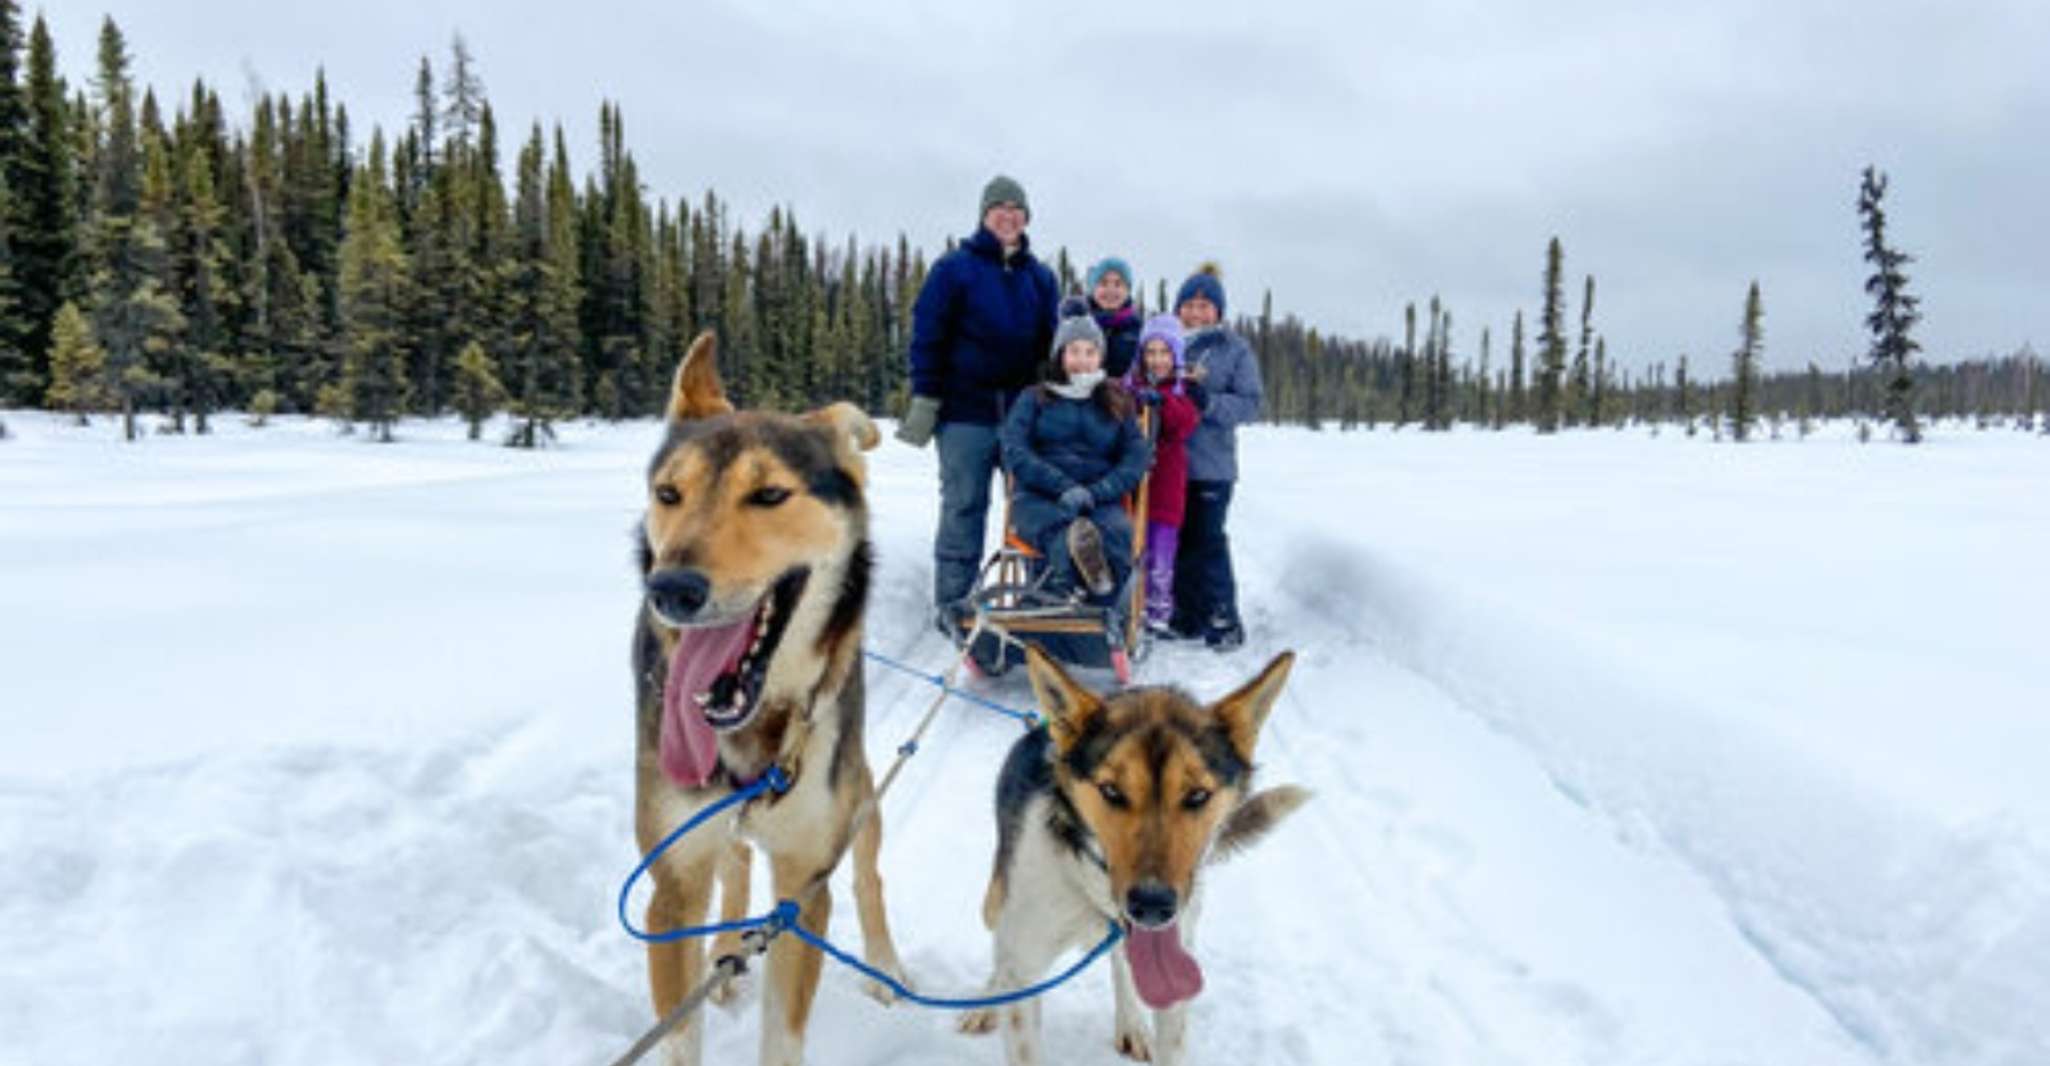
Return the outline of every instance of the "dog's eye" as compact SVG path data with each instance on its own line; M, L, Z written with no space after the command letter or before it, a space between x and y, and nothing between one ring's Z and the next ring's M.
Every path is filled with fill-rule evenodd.
M755 507L772 508L778 506L787 500L791 494L787 489L774 486L766 486L756 490L747 497L747 503Z
M1201 788L1195 788L1186 793L1182 802L1184 809L1192 811L1201 809L1210 799L1212 794L1209 790Z
M1124 794L1115 784L1108 782L1098 783L1098 790L1107 804L1116 809L1125 809L1129 804Z
M665 484L656 487L654 494L657 501L664 506L677 506L681 501L681 492L672 485Z

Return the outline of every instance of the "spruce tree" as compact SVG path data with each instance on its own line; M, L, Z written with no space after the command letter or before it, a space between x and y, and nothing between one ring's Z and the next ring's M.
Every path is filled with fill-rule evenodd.
M485 102L485 90L466 41L458 32L451 40L451 74L445 90L444 120L446 124L446 134L451 154L466 154L481 123Z
M1400 358L1400 387L1397 428L1402 428L1410 421L1415 387L1415 363L1416 309L1413 301L1405 306L1405 342Z
M724 316L723 332L720 337L721 349L732 346L736 359L744 363L758 352L759 332L754 297L751 286L750 257L744 235L735 232L726 262L727 274L721 300Z
M1494 421L1491 410L1495 402L1491 388L1493 380L1490 364L1491 330L1485 325L1481 334L1479 368L1475 378L1476 392L1471 420L1477 424L1489 424Z
M235 294L227 276L230 254L224 239L225 211L217 197L209 155L196 143L179 151L177 184L180 190L172 227L172 275L186 325L179 370L184 404L194 413L196 433L209 433L208 416L223 404L233 366L229 356L229 324Z
M1436 428L1441 431L1449 429L1453 423L1455 403L1455 383L1452 370L1451 337L1453 316L1449 310L1440 308L1435 296L1433 297L1436 339L1433 373Z
M124 439L132 441L139 437L135 415L140 404L162 393L164 383L153 367L183 327L182 317L163 284L167 263L167 243L152 213L143 209L143 164L138 138L125 41L111 18L102 27L96 88L100 101L101 142L94 160L94 216L91 230L93 331L105 351L112 385L123 414Z
M0 0L0 403L10 399L32 402L42 385L31 343L35 332L18 243L29 221L26 203L17 191L30 180L29 111L20 73L22 38L17 0Z
M1434 294L1430 302L1422 369L1423 377L1422 400L1424 429L1439 430L1443 424L1444 383L1440 376L1443 312L1439 298Z
M467 325L466 336L481 341L503 366L512 345L510 330L511 283L515 265L511 210L499 169L499 138L494 110L488 102L481 104L476 151L471 159L475 212L474 244L471 248L475 318Z
M496 365L481 343L470 341L456 357L453 387L453 405L466 421L469 440L478 440L485 422L507 402L508 394L497 373Z
M1511 422L1522 422L1526 416L1525 357L1525 331L1523 314L1520 308L1514 315L1512 334L1511 368L1507 386L1508 400L1507 420Z
M1563 292L1563 253L1558 237L1553 237L1548 245L1544 284L1544 300L1540 323L1539 356L1534 422L1539 433L1555 433L1561 420L1561 389L1565 366L1565 352Z
M341 386L349 417L367 423L380 443L393 440L392 427L404 411L408 390L400 315L406 300L406 265L399 245L397 221L387 180L386 151L381 131L373 134L368 160L351 182L346 233L340 249L339 303L344 359Z
M239 300L246 313L244 348L233 372L239 389L253 398L269 394L272 404L304 412L314 410L315 394L300 387L316 381L310 367L318 362L321 293L318 281L305 273L286 233L285 141L289 139L278 104L266 97L258 103L252 128L241 193L248 227L248 247Z
M1696 432L1691 385L1688 373L1688 357L1683 353L1677 361L1675 384L1675 416L1684 424L1686 435L1692 437Z
M108 405L111 398L106 376L105 355L94 342L88 322L75 304L66 302L59 310L53 324L53 345L50 357L50 380L44 401L51 409L72 411L79 425L88 425L88 413Z
M606 133L601 145L600 187L592 205L597 229L596 257L584 279L594 314L590 323L598 357L598 373L613 398L613 409L602 412L609 418L633 417L649 411L655 404L649 389L643 333L644 305L644 214L637 172L623 145L623 117L609 104L600 113Z
M79 185L74 164L74 135L65 98L65 86L56 73L56 52L43 17L39 15L30 34L26 88L27 130L17 167L7 175L15 224L10 235L20 293L20 312L29 326L23 339L31 394L47 377L53 315L62 303L85 297L79 253Z
M415 176L418 186L412 192L415 200L432 177L437 165L439 118L439 109L431 63L424 53L420 59L415 85L415 108L412 124L412 131L416 137L419 151Z
M1585 281L1579 342L1574 356L1563 402L1565 420L1568 425L1593 424L1591 413L1593 391L1590 364L1592 333L1591 319L1594 299L1594 278L1587 274Z
M1905 444L1920 442L1922 434L1914 412L1913 383L1908 360L1921 347L1909 333L1920 317L1919 298L1906 293L1907 275L1902 271L1914 258L1888 245L1885 232L1886 219L1882 205L1888 178L1870 165L1864 170L1858 205L1866 238L1865 259L1873 265L1875 272L1866 282L1866 291L1876 303L1866 321L1874 339L1868 355L1875 369L1885 378L1884 414Z
M188 373L191 353L186 339L187 325L179 299L174 248L176 212L174 181L166 139L151 97L145 97L144 117L139 126L144 163L138 216L161 240L161 255L153 257L153 277L178 317L165 325L158 342L147 347L147 364L156 397L172 416L172 421L162 429L181 434L186 432Z
M565 161L558 158L558 174L544 178L545 145L537 122L519 158L514 213L515 250L511 290L512 324L507 363L515 425L507 444L531 448L554 438L553 421L572 415L577 407L578 340L575 315L578 302L575 279L577 249L574 227L574 205L558 202L568 185Z
M2024 348L2021 359L2024 376L2024 397L2018 427L2025 431L2035 428L2038 412L2043 405L2042 397L2043 387L2042 382L2043 374L2041 365L2032 349Z
M1587 421L1590 426L1598 428L1606 423L1610 371L1607 364L1605 338L1597 336L1595 340L1591 390Z
M1808 364L1805 379L1805 387L1798 409L1798 432L1804 440L1813 430L1813 421L1825 413L1825 402L1821 371L1813 361Z
M1733 355L1733 371L1731 388L1729 420L1734 438L1740 442L1748 440L1757 417L1757 400L1756 389L1758 360L1762 349L1762 309L1758 284L1754 279L1748 291L1741 331L1742 343Z
M19 284L18 261L14 246L15 218L4 171L0 169L0 405L12 400L32 402L36 391L41 387L41 377L27 348L29 331L23 308L23 292Z
M412 302L407 311L408 332L413 342L412 379L418 383L417 396L423 413L437 414L441 398L439 386L452 354L467 339L475 339L470 331L480 316L475 308L482 291L474 265L469 183L461 166L439 166L428 172L415 209L409 259L416 283L411 286Z

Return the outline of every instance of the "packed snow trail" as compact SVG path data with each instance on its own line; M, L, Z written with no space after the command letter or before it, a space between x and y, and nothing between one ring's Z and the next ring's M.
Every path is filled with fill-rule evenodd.
M1252 854L1210 871L1198 951L1211 984L1191 1018L1196 1063L2037 1063L2050 1058L2041 1018L2050 943L2041 817L2008 784L2042 773L2036 718L2016 709L2003 611L2042 600L2039 576L1949 591L1946 640L1993 651L1910 661L1914 689L1949 681L1973 696L1921 779L1875 792L1901 748L1817 752L1799 722L1769 727L1675 679L1713 674L1720 645L1631 643L1635 628L1679 625L1639 609L1644 548L1583 551L1508 512L1608 531L1616 514L1551 514L1560 484L1631 510L1683 507L1670 467L1709 455L1681 524L1706 549L1733 524L1713 517L1721 496L1840 509L1867 475L1821 444L1735 453L1669 439L1247 435L1249 469L1233 531L1254 645L1232 656L1165 646L1140 671L1215 699L1287 646L1302 658L1262 741L1260 781L1307 784L1317 796ZM564 449L534 455L466 444L456 423L414 426L401 444L374 448L302 422L131 446L36 415L7 415L18 437L0 449L0 648L7 649L7 741L0 763L0 1061L191 1061L280 1064L607 1061L650 1023L641 949L611 922L618 880L631 868L630 530L653 425L569 428ZM907 969L924 992L974 993L988 976L989 946L977 914L994 840L989 791L1017 724L959 702L944 711L883 808L886 895ZM934 494L931 456L888 444L871 458L879 572L869 615L869 646L937 672L948 651L925 625ZM1988 530L2050 532L2050 504L2023 492L1973 510L1987 486L2040 484L2041 452L1938 440L1934 472L1895 491L1932 514L1918 538L1978 550ZM955 1035L952 1014L875 1006L852 973L828 967L810 1032L813 1063L999 1063L1000 1044ZM1047 1036L1057 1061L1112 1063L1109 975L1097 970L1049 996ZM881 767L932 698L916 678L870 669L868 750ZM753 1061L756 1004L709 1014L708 1061ZM1810 641L1785 642L1765 672L1799 689ZM1679 574L1668 591L1717 606L1728 577ZM1506 536L1566 576L1524 572L1496 555ZM1743 620L1805 637L1826 620L1759 612ZM1724 464L1787 468L1784 494ZM985 691L1016 706L1031 700L1015 674ZM1550 465L1542 496L1524 486L1538 454ZM1873 736L1909 735L1909 723L1887 713ZM834 939L858 949L856 923L840 921ZM1579 601L1548 595L1570 576Z

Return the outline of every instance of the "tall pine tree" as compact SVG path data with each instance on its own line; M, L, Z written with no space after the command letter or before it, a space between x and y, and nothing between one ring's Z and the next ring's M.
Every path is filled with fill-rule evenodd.
M101 114L100 146L94 160L94 216L91 234L93 331L105 351L112 385L122 411L125 439L138 439L136 419L139 406L162 395L164 382L155 369L183 327L182 316L164 284L168 266L167 244L153 211L144 210L144 170L125 40L110 17L102 23L96 84Z
M1579 341L1572 364L1563 402L1565 420L1568 425L1593 424L1591 413L1593 387L1590 361L1593 332L1591 322L1594 299L1594 278L1587 274L1585 281Z
M1888 245L1885 232L1886 219L1882 203L1888 182L1886 176L1869 165L1863 173L1858 206L1866 239L1865 258L1876 271L1866 282L1866 290L1876 303L1866 323L1874 339L1868 355L1874 367L1885 379L1884 414L1905 444L1921 441L1921 430L1914 411L1913 380L1908 361L1921 346L1911 337L1911 329L1920 318L1919 298L1906 293L1908 277L1903 270L1914 258Z
M516 423L508 444L531 448L554 438L553 421L573 415L577 406L578 344L576 311L579 300L575 276L577 252L573 204L561 202L569 187L565 161L558 157L556 170L548 172L542 132L537 122L519 157L516 182L513 276L511 285L512 327L506 369Z
M1741 331L1742 343L1733 355L1733 378L1730 391L1730 425L1735 439L1740 442L1748 440L1757 417L1757 393L1758 361L1762 348L1762 308L1758 283L1753 280L1748 291Z
M1511 367L1507 387L1508 395L1507 420L1511 422L1521 422L1525 419L1527 402L1525 381L1526 373L1525 331L1523 313L1521 309L1515 312L1512 331Z
M393 440L392 428L404 410L409 395L400 315L407 302L406 265L400 246L396 214L387 180L386 153L382 132L374 132L367 162L355 175L350 186L346 234L339 251L338 295L344 360L341 390L349 417L367 423L380 443Z
M173 283L187 327L180 348L178 376L182 387L180 405L194 413L196 433L209 433L209 414L224 404L232 366L229 356L229 324L235 293L228 279L229 251L224 238L225 212L216 192L210 155L194 135L192 142L180 146L177 153L177 202L171 229L171 256Z
M26 264L21 259L20 241L29 220L28 204L19 192L30 177L29 108L21 77L22 39L18 4L13 0L0 0L0 400L33 401L42 386L33 346L36 323L27 296Z
M1534 422L1539 433L1555 433L1559 427L1562 413L1561 385L1565 367L1565 352L1563 292L1563 254L1559 238L1553 237L1548 244L1544 282L1543 308L1540 321L1539 356Z
M56 74L56 52L44 19L39 15L29 37L26 90L27 126L19 157L6 174L14 223L9 234L19 292L19 313L27 324L22 340L28 377L17 392L34 393L47 379L52 322L57 309L66 301L85 298L79 254L79 188L73 161L75 146L63 81Z

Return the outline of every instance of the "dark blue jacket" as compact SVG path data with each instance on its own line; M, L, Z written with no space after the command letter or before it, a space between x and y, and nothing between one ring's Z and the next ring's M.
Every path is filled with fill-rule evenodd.
M1088 488L1096 506L1112 505L1137 488L1151 464L1152 448L1133 418L1114 419L1095 399L1072 400L1035 389L1018 396L1000 432L1005 466L1016 480L1011 524L1030 540L1048 524L1065 519L1057 501L1064 492L1078 485ZM1100 388L1121 387L1107 380Z
M1053 273L1032 255L1027 241L1006 262L999 242L986 228L981 230L933 264L914 306L909 357L912 393L941 399L940 421L995 425L1000 419L1003 404L1033 381L1050 348L1059 302L1058 285Z

